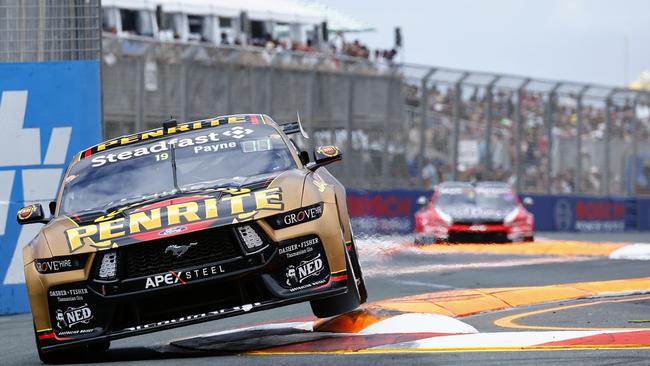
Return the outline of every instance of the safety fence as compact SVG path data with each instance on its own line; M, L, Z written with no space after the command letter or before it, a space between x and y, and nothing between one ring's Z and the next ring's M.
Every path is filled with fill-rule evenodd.
M406 120L402 123L410 129L408 163L418 169L412 172L426 188L445 180L494 180L511 182L519 192L551 194L614 195L640 195L650 193L650 104L647 93L582 83L534 79L516 76L427 67L403 66Z
M100 51L101 25L99 0L0 0L0 62L54 61L99 59Z
M403 103L401 95L401 76L396 68L388 65L380 65L361 59L341 57L326 57L317 53L282 52L268 51L260 48L220 47L188 43L167 43L135 38L125 39L105 34L103 48L103 79L104 133L106 138L160 126L163 121L171 117L184 121L236 113L267 113L277 121L295 121L298 112L311 139L298 142L307 149L317 145L336 143L346 152L344 163L332 170L349 186L363 188L377 187L386 188L399 186L404 179L391 171L390 148L403 145Z
M449 180L495 180L511 182L520 192L551 194L620 195L650 195L650 103L647 94L604 86L457 70L377 62L318 53L282 52L250 47L219 47L197 43L159 42L144 38L124 38L105 33L103 47L104 134L106 138L158 126L171 116L183 121L233 113L267 113L279 121L295 120L298 111L313 139L300 142L306 147L329 143L339 144L345 154L344 163L332 169L347 187L358 189L430 188L438 182Z
M650 231L650 198L613 196L607 197L598 197L583 195L565 195L527 194L519 197L532 197L533 204L526 208L535 215L535 230L542 231L586 232L599 233L635 231ZM412 234L414 229L414 215L421 207L416 203L419 197L430 197L433 191L412 189L414 190L384 190L380 191L348 190L348 206L355 234L369 235L396 234Z

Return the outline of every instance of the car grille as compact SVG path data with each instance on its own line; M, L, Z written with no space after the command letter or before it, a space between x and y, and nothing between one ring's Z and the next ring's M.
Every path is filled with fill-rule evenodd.
M120 249L120 262L124 264L124 278L134 278L210 263L231 259L243 254L231 228L215 228L143 243L126 246ZM171 251L165 251L169 245L186 245L197 242L179 257L173 255Z
M463 225L503 225L504 221L503 220L485 219L475 219L471 220L463 220L455 221L454 219L454 224Z
M509 241L506 233L500 232L479 233L463 232L455 232L449 234L448 242L455 243L501 243Z

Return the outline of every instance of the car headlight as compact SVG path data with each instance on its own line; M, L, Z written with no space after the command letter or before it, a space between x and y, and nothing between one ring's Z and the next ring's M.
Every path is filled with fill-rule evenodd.
M453 220L451 216L437 208L435 209L436 213L445 224L449 225L453 224Z
M34 262L36 269L39 273L45 274L62 272L75 270L83 268L85 266L87 259L87 255L75 255L73 256L57 257L45 259L36 259Z
M103 254L98 272L99 279L106 280L111 280L116 278L117 266L117 253L113 251L109 252L102 253Z
M264 242L260 236L257 232L252 226L248 225L243 225L236 228L237 233L247 250L251 252L264 245Z
M323 203L318 203L313 205L312 205L277 215L267 219L267 221L273 229L280 229L318 219L323 215Z
M505 216L504 221L505 224L509 224L513 223L518 216L519 214L519 210L518 208L514 208L509 214Z

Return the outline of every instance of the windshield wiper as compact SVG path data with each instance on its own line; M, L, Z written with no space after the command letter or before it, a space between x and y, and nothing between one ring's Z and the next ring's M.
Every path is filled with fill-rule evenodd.
M221 178L216 180L200 182L185 185L190 187L184 187L179 190L184 193L193 192L201 190L205 190L222 188L231 187L240 188L239 184L230 181L226 182L223 181L231 178Z
M135 197L125 199L116 201L112 201L104 205L103 212L111 212L119 208L129 206L136 204L140 204L152 202L159 200L164 197L171 195L175 193L175 191L170 192L166 192L158 193L150 195Z

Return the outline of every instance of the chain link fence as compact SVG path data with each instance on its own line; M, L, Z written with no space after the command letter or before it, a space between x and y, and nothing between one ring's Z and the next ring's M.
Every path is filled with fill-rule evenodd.
M595 85L547 80L539 80L515 76L422 67L403 66L406 118L403 124L410 129L410 164L417 167L413 175L425 188L446 180L495 180L511 182L520 192L558 194L616 195L650 194L650 101L646 93Z
M99 0L0 0L0 62L56 61L75 60L90 60L99 58L101 41L100 4Z
M171 116L180 120L193 120L234 113L267 113L277 121L295 121L298 112L311 139L297 142L305 148L327 144L337 144L347 153L343 163L331 168L350 188L390 188L402 185L402 181L407 177L405 151L408 130L403 127L402 78L398 68L346 57L326 58L316 53L277 52L254 48L217 47L192 44L155 42L151 40L132 38L126 39L105 34L103 45L103 60L104 133L106 138L157 127Z

